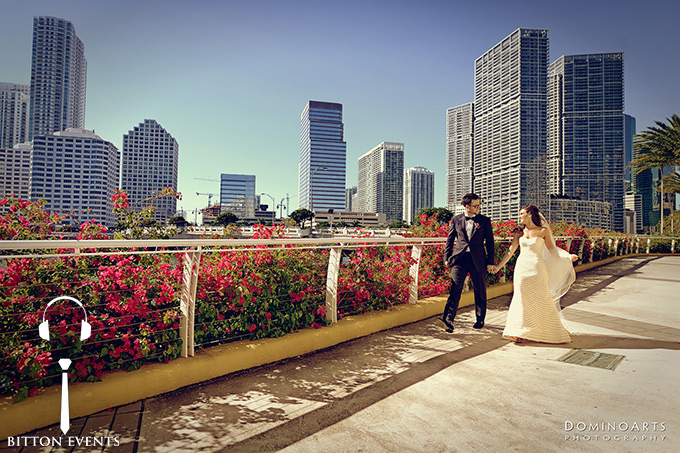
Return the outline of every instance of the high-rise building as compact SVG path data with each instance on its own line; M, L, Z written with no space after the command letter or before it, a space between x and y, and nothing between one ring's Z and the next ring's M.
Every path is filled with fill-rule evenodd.
M255 192L256 188L256 179L255 175L230 174L221 174L220 195L220 213L231 213L240 219L254 219L257 201Z
M633 152L633 140L636 133L636 119L630 115L624 114L624 180L630 182L631 180L631 168L626 168L632 160Z
M632 223L628 224L628 228L624 228L624 232L631 234L643 233L644 229L642 211L642 196L639 194L631 194L625 194L625 209L627 216L631 217Z
M112 197L119 186L120 170L120 158L118 149L112 144L88 130L69 128L67 130L34 137L30 171L29 190L31 200L43 199L47 201L46 210L53 212L70 215L69 220L77 225L92 218L108 227L115 226Z
M422 209L434 207L434 172L422 167L412 167L404 170L404 206L403 217L405 222L411 224Z
M577 200L607 202L612 206L612 229L623 232L624 174L624 78L622 53L574 55L562 56L550 65L548 89L548 116L547 175L549 194L567 196Z
M34 18L30 91L30 112L29 139L39 135L43 135L71 128L83 128L85 116L87 63L84 52L84 45L77 35L73 24L66 20L54 17L41 16Z
M178 143L156 120L146 119L123 136L121 182L120 186L122 190L128 193L130 205L137 212L148 206L155 206L154 219L164 224L176 214L177 201L174 197L168 196L152 199L168 187L177 190L179 147Z
M658 168L653 168L644 170L639 173L631 173L631 185L633 193L640 196L641 202L641 214L642 228L645 232L649 232L659 223L661 214L661 201L659 192L657 192L660 184L661 174ZM649 152L649 150L639 149L633 147L632 160L636 159L642 154ZM634 140L637 144L640 139L635 136Z
M447 133L446 134L447 144L446 167L447 174L446 185L448 209L455 212L461 205L461 200L464 195L473 191L473 175L474 103L468 103L459 106L447 109L446 120Z
M353 186L345 189L345 211L349 212L353 212L355 207L354 204L355 197L358 189L357 186Z
M32 144L29 142L18 144L11 148L0 148L0 198L6 196L13 195L24 200L29 200L29 181ZM6 206L0 206L0 212L5 211Z
M385 213L387 222L401 221L403 213L403 182L404 160L404 143L383 142L361 156L358 160L358 191L359 204L357 211L362 212Z
M29 116L30 101L30 86L26 85L0 82L0 148L11 148L16 144L28 141Z
M523 205L530 204L544 206L546 202L545 179L546 113L546 86L549 57L549 29L517 29L475 61L473 170L474 176L474 190L484 201L484 212L494 220L514 219Z
M346 165L346 143L344 139L344 129L342 113L342 104L336 103L314 101L310 100L306 105L301 115L300 155L299 168L299 189L298 193L299 207L314 210L328 210L343 211L345 207Z

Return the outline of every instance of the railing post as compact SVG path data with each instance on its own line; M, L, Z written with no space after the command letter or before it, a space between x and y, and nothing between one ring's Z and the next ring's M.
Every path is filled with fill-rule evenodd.
M567 252L571 253L571 246L573 238L571 237L569 237L566 244L566 248Z
M326 319L332 323L337 323L337 319L338 287L338 281L340 261L342 253L342 246L331 247L328 265L327 275L326 296L325 304L326 314Z
M423 246L423 244L414 244L412 250L412 259L414 260L413 264L409 267L409 274L411 277L411 281L409 285L409 303L413 304L417 303L418 299L418 281L419 267Z
M181 357L194 356L194 332L195 312L196 292L198 276L200 265L201 251L202 247L200 245L197 250L187 250L184 255L183 283L180 304L180 336L182 343Z
M671 253L675 254L675 246L676 240L674 239L672 240L671 249Z
M640 239L638 236L636 239L636 254L639 254L640 252Z
M619 239L617 239L614 244L614 256L618 256L618 251Z
M499 283L505 283L506 281L506 275L507 265L506 265L499 271L501 271L501 275L499 277Z
M651 239L649 238L647 239L646 254L649 254L650 252L651 243Z
M608 241L608 254L611 253L612 244L612 240L611 237Z

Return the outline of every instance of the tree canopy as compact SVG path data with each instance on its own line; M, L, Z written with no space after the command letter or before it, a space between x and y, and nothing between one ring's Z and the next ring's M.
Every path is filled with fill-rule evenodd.
M297 223L296 224L303 228L307 220L311 221L315 216L313 212L305 208L301 208L294 211L288 216Z
M217 216L216 220L213 223L213 225L221 225L225 226L231 224L235 224L239 221L238 217L234 214L229 212L225 212Z
M646 130L637 135L638 140L634 144L634 149L640 153L635 157L626 168L631 168L634 173L638 174L646 170L654 168L659 168L661 176L665 167L680 165L680 118L677 114L673 114L670 118L667 119L668 124L659 121L655 121L656 126L651 126ZM664 204L662 201L661 206L661 232L663 235L663 228ZM661 178L661 200L664 200L664 188L665 178Z
M417 215L414 221L415 226L420 224L420 216L425 215L428 217L437 216L437 221L442 224L446 224L450 221L453 216L453 212L443 207L436 208L435 207L422 209Z

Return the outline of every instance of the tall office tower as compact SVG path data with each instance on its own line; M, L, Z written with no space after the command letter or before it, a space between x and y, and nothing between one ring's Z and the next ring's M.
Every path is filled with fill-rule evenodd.
M404 208L403 217L405 221L410 224L414 221L417 215L422 209L434 207L434 172L422 167L415 167L404 170Z
M0 82L0 148L11 148L16 144L28 141L30 86L26 85Z
M638 173L631 173L631 186L633 193L640 196L641 200L641 207L642 227L645 232L648 232L659 223L661 211L660 210L661 202L660 195L657 191L660 183L661 175L658 168L651 168ZM639 150L634 147L632 154L632 159L636 159L641 154L649 152L649 150ZM634 136L634 142L639 142L639 138Z
M458 209L462 212L461 200L464 195L473 191L473 156L474 122L474 103L469 103L447 109L446 118L447 134L446 132L447 145L446 166L447 176L446 180L447 208L455 213Z
M633 140L636 133L636 119L630 115L624 114L624 180L630 182L631 180L631 169L625 168L631 163L633 152Z
M575 55L562 56L550 65L548 89L548 130L549 134L547 164L548 194L566 196L582 200L605 202L612 204L612 229L623 232L624 174L624 70L622 53Z
M342 212L345 208L346 166L346 143L344 139L344 126L342 120L342 104L309 100L301 115L300 157L299 166L299 189L298 194L299 208L306 208L312 210L323 210L332 209Z
M29 180L32 144L29 142L18 144L11 148L0 148L0 199L6 196L13 195L24 200L29 200ZM9 209L7 205L0 206L0 212L4 212Z
M639 194L630 193L625 195L625 210L627 215L632 213L632 217L633 223L632 228L629 228L630 231L624 231L627 233L636 234L640 234L644 233L644 229L642 211L642 196Z
M255 175L230 174L221 174L220 195L220 213L231 213L235 215L240 219L254 219L257 199L255 193L256 183L256 179Z
M403 182L404 160L404 143L382 142L358 159L358 188L357 192L359 200L358 212L385 213L387 222L401 221L403 213Z
M114 226L116 222L113 212L113 203L111 199L119 185L120 171L120 158L118 149L112 144L88 130L70 128L66 130L33 137L29 187L30 200L44 199L47 201L46 209L53 212L70 215L70 221L77 225L90 219L94 219L108 227Z
M121 189L128 193L130 204L137 213L147 206L155 206L154 219L164 224L176 214L177 200L173 197L168 196L152 200L148 200L168 187L177 190L178 174L178 164L179 146L176 140L157 122L151 119L146 119L123 136Z
M350 212L354 212L355 207L354 204L355 195L357 194L357 190L358 190L357 186L353 186L345 189L345 211Z
M545 203L546 85L549 56L549 29L517 29L475 61L474 134L473 155L474 191L484 200L483 212L494 220L515 219L522 205L533 204L542 207Z
M84 45L77 35L73 24L66 20L53 17L34 17L30 94L30 112L29 139L39 135L44 135L69 128L83 128L85 115L87 62L84 53Z

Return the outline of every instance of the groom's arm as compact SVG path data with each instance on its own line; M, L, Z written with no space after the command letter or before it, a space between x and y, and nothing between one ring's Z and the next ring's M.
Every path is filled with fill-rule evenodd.
M446 243L444 257L445 264L447 267L450 265L449 260L451 257L453 248L457 235L455 224L454 220L452 219L450 224L450 228Z
M486 259L487 266L491 266L495 264L495 249L494 242L493 227L490 219L487 217L487 226L485 229L485 237Z

